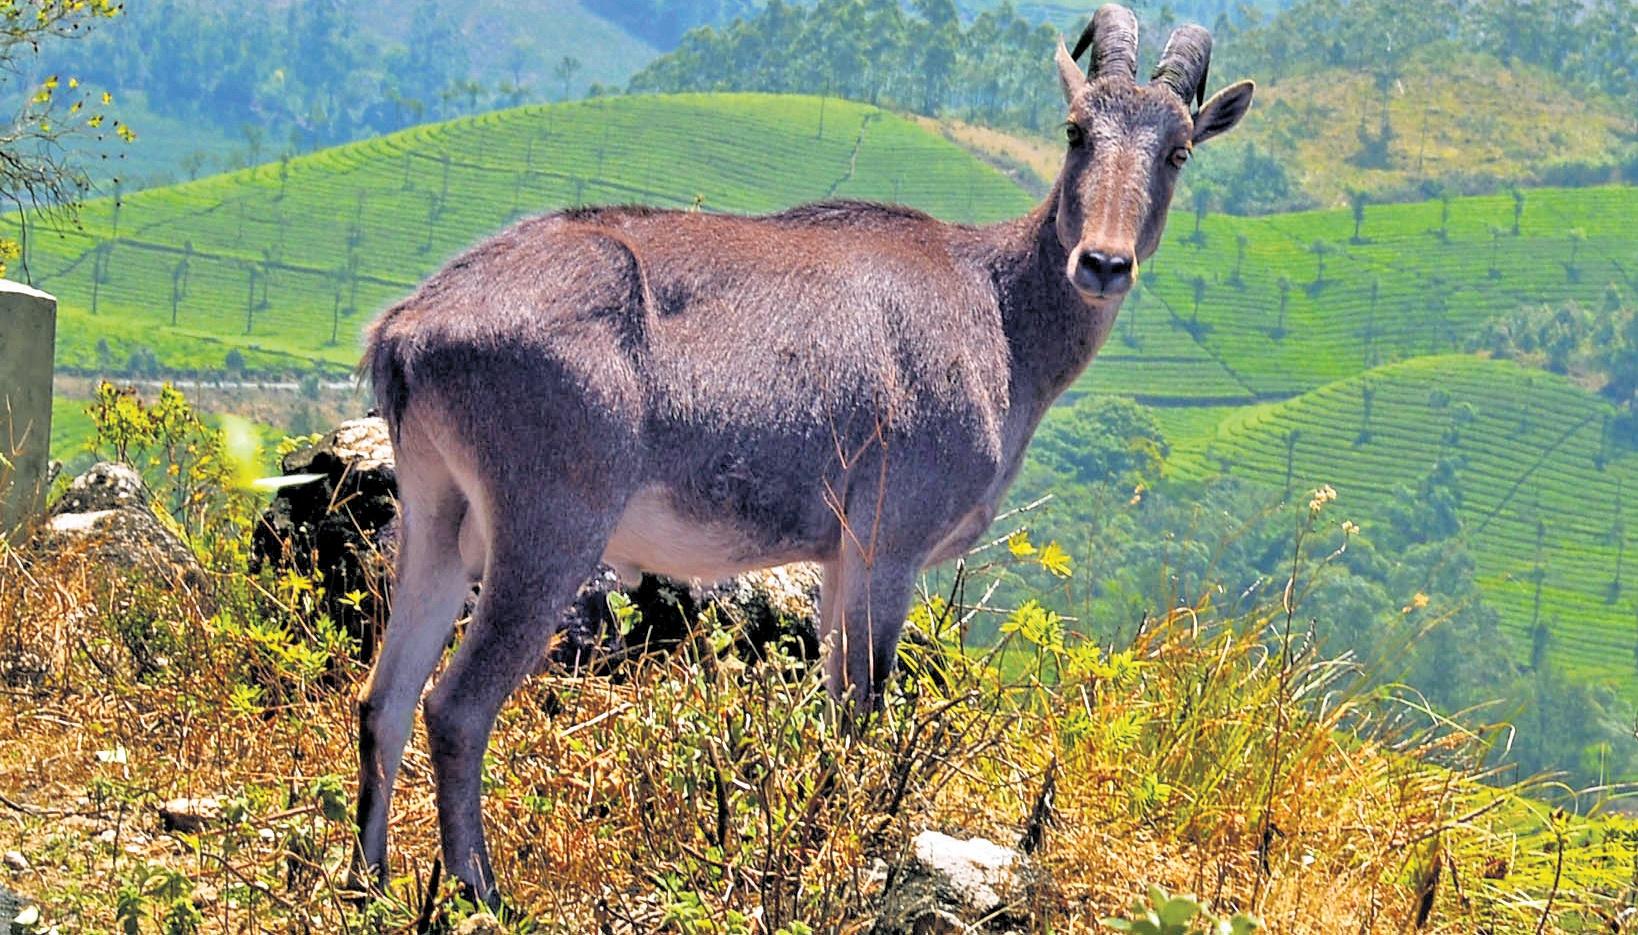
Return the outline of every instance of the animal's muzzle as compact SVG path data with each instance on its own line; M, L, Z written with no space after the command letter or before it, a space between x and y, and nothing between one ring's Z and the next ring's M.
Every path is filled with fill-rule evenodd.
M1081 251L1075 264L1072 279L1078 289L1101 296L1125 293L1132 286L1135 263L1131 255L1118 252L1087 249Z

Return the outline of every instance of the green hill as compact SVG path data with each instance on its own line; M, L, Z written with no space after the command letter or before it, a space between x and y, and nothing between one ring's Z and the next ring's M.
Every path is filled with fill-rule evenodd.
M1178 203L1165 244L1080 391L1129 395L1160 405L1177 475L1194 476L1225 468L1277 488L1284 482L1287 433L1301 428L1292 466L1294 484L1333 483L1360 519L1378 517L1397 485L1415 483L1445 446L1465 458L1466 524L1486 587L1514 632L1526 634L1536 618L1535 567L1544 567L1540 615L1560 636L1555 652L1590 675L1630 678L1635 606L1619 585L1625 545L1612 538L1611 512L1638 460L1608 449L1607 404L1569 381L1513 365L1451 355L1483 321L1527 303L1573 300L1597 306L1610 285L1631 296L1638 260L1625 220L1638 213L1638 188L1529 190L1514 234L1514 200L1507 195L1368 207L1358 241L1349 211L1326 211L1251 218L1208 215L1197 238L1187 205ZM576 203L634 202L753 213L830 195L895 200L956 221L988 221L1019 214L1033 199L1001 173L930 128L862 104L766 94L614 98L521 109L429 126L245 171L87 205L82 231L32 235L27 264L36 282L63 300L59 363L88 369L146 346L169 368L220 369L232 349L254 367L351 366L361 324L454 253L518 216ZM1371 434L1360 442L1366 385L1374 389ZM1444 438L1463 402L1473 404L1473 419ZM1436 387L1453 398L1433 407Z
M1164 248L1143 272L1142 288L1125 306L1115 334L1084 381L1083 388L1170 403L1244 403L1303 392L1384 362L1459 350L1482 322L1525 304L1575 300L1597 308L1611 283L1628 297L1638 290L1638 254L1628 220L1638 214L1638 187L1608 186L1582 189L1539 189L1527 191L1518 235L1512 233L1514 202L1507 194L1452 199L1447 224L1441 201L1368 206L1360 243L1352 243L1353 219L1349 210L1305 212L1256 218L1207 216L1197 243L1187 205L1176 205ZM1319 280L1315 242L1324 243L1324 278ZM1203 285L1197 314L1194 303L1197 276ZM1244 260L1237 260L1240 236L1246 237Z
M81 230L33 234L26 262L35 284L58 294L62 304L58 363L76 368L98 365L100 337L115 362L144 345L168 368L220 368L229 347L242 348L251 367L287 367L312 359L349 367L357 358L356 333L374 311L407 292L448 257L519 216L580 203L633 202L728 211L767 211L826 196L893 199L953 220L988 221L1023 212L1032 200L1002 174L931 131L873 107L834 100L763 95L686 95L603 99L524 108L423 127L235 173L128 195L120 206L105 198L86 205Z
M1459 458L1462 524L1486 595L1501 613L1516 650L1528 654L1534 622L1546 622L1553 637L1553 657L1585 677L1614 680L1634 694L1638 644L1638 564L1624 553L1638 544L1638 531L1623 520L1627 502L1638 501L1638 453L1615 448L1608 434L1614 408L1563 377L1513 363L1449 354L1384 366L1282 402L1234 409L1161 409L1161 420L1174 448L1167 469L1177 477L1199 477L1225 472L1281 488L1289 464L1292 490L1304 491L1329 482L1339 493L1339 516L1380 520L1399 487L1414 489L1439 458ZM1542 571L1538 610L1536 568Z
M1234 136L1235 146L1249 144L1272 154L1282 163L1299 202L1328 207L1345 205L1350 189L1367 191L1379 200L1419 199L1430 181L1457 192L1494 190L1499 184L1563 184L1606 180L1633 156L1631 112L1615 99L1583 89L1551 71L1519 62L1504 65L1492 56L1441 43L1415 52L1385 90L1368 70L1337 66L1289 76L1259 72L1256 110ZM1390 132L1382 138L1383 116Z

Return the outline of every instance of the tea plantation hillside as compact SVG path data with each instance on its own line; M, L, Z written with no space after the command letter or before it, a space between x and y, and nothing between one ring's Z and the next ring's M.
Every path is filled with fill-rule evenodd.
M1032 200L1002 174L933 132L872 107L833 100L762 95L687 95L601 99L511 110L411 130L282 162L87 205L80 231L32 233L25 262L34 284L58 294L63 306L59 363L94 368L104 356L122 364L136 347L149 347L165 369L221 369L229 347L241 348L249 367L285 369L308 358L348 367L357 360L357 332L375 311L402 295L450 256L519 216L573 204L627 202L757 213L828 196L899 201L956 221L990 221L1027 211Z
M1206 216L1197 239L1187 205L1175 204L1163 249L1143 271L1142 288L1124 305L1116 332L1082 386L1163 403L1242 403L1300 393L1384 362L1462 349L1479 324L1526 304L1575 300L1596 309L1612 284L1626 297L1638 293L1638 245L1629 220L1638 216L1638 186L1606 186L1576 189L1527 189L1515 235L1513 197L1507 194L1367 207L1357 243L1351 211L1294 212L1259 218Z
M1547 624L1554 660L1583 676L1612 680L1634 695L1635 652L1638 648L1638 563L1624 554L1638 543L1638 530L1624 520L1628 502L1638 509L1638 453L1615 446L1610 430L1615 409L1565 378L1514 363L1449 354L1382 366L1280 403L1230 409L1164 409L1160 415L1173 447L1167 470L1181 477L1200 477L1223 472L1252 479L1276 491L1286 484L1299 493L1327 482L1335 487L1345 514L1380 521L1402 487L1414 492L1439 459L1454 460L1461 497L1460 517L1486 598L1500 611L1515 648L1528 654L1536 621Z
M684 95L615 98L519 109L433 125L248 170L88 204L80 232L33 232L26 265L36 284L57 293L65 306L59 362L77 368L123 363L137 346L151 348L163 368L220 369L230 347L240 348L250 368L286 369L314 359L347 366L356 359L356 332L375 310L404 293L449 256L519 216L577 203L639 202L727 211L765 211L829 195L901 201L951 220L990 221L1023 212L1033 200L1003 175L928 128L865 105L798 96ZM1348 210L1255 217L1206 216L1197 236L1188 205L1176 204L1166 247L1144 270L1143 287L1127 304L1117 333L1083 387L1161 402L1244 403L1303 392L1385 361L1456 349L1480 322L1527 302L1572 298L1596 304L1611 283L1632 295L1638 254L1622 223L1638 211L1638 189L1529 189L1521 205L1506 195L1367 207L1357 242ZM104 336L104 355L89 335Z

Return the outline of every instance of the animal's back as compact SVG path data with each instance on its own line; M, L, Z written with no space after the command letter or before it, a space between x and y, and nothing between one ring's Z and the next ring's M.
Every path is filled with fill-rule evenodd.
M631 208L579 209L524 221L465 253L380 317L370 330L365 366L374 378L380 409L393 421L401 415L412 376L436 355L457 366L529 356L552 360L595 391L612 380L634 379L646 401L679 418L759 425L837 415L836 406L893 407L901 420L982 396L995 403L1006 387L982 386L982 375L1005 372L1005 343L990 283L957 256L965 229L944 225L913 209L854 202L823 202L756 218Z

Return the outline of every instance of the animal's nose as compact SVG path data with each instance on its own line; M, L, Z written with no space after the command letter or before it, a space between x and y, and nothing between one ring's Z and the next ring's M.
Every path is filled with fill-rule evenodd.
M1083 250L1079 257L1075 277L1077 285L1084 290L1104 294L1123 291L1130 287L1133 264L1133 257L1094 250Z

